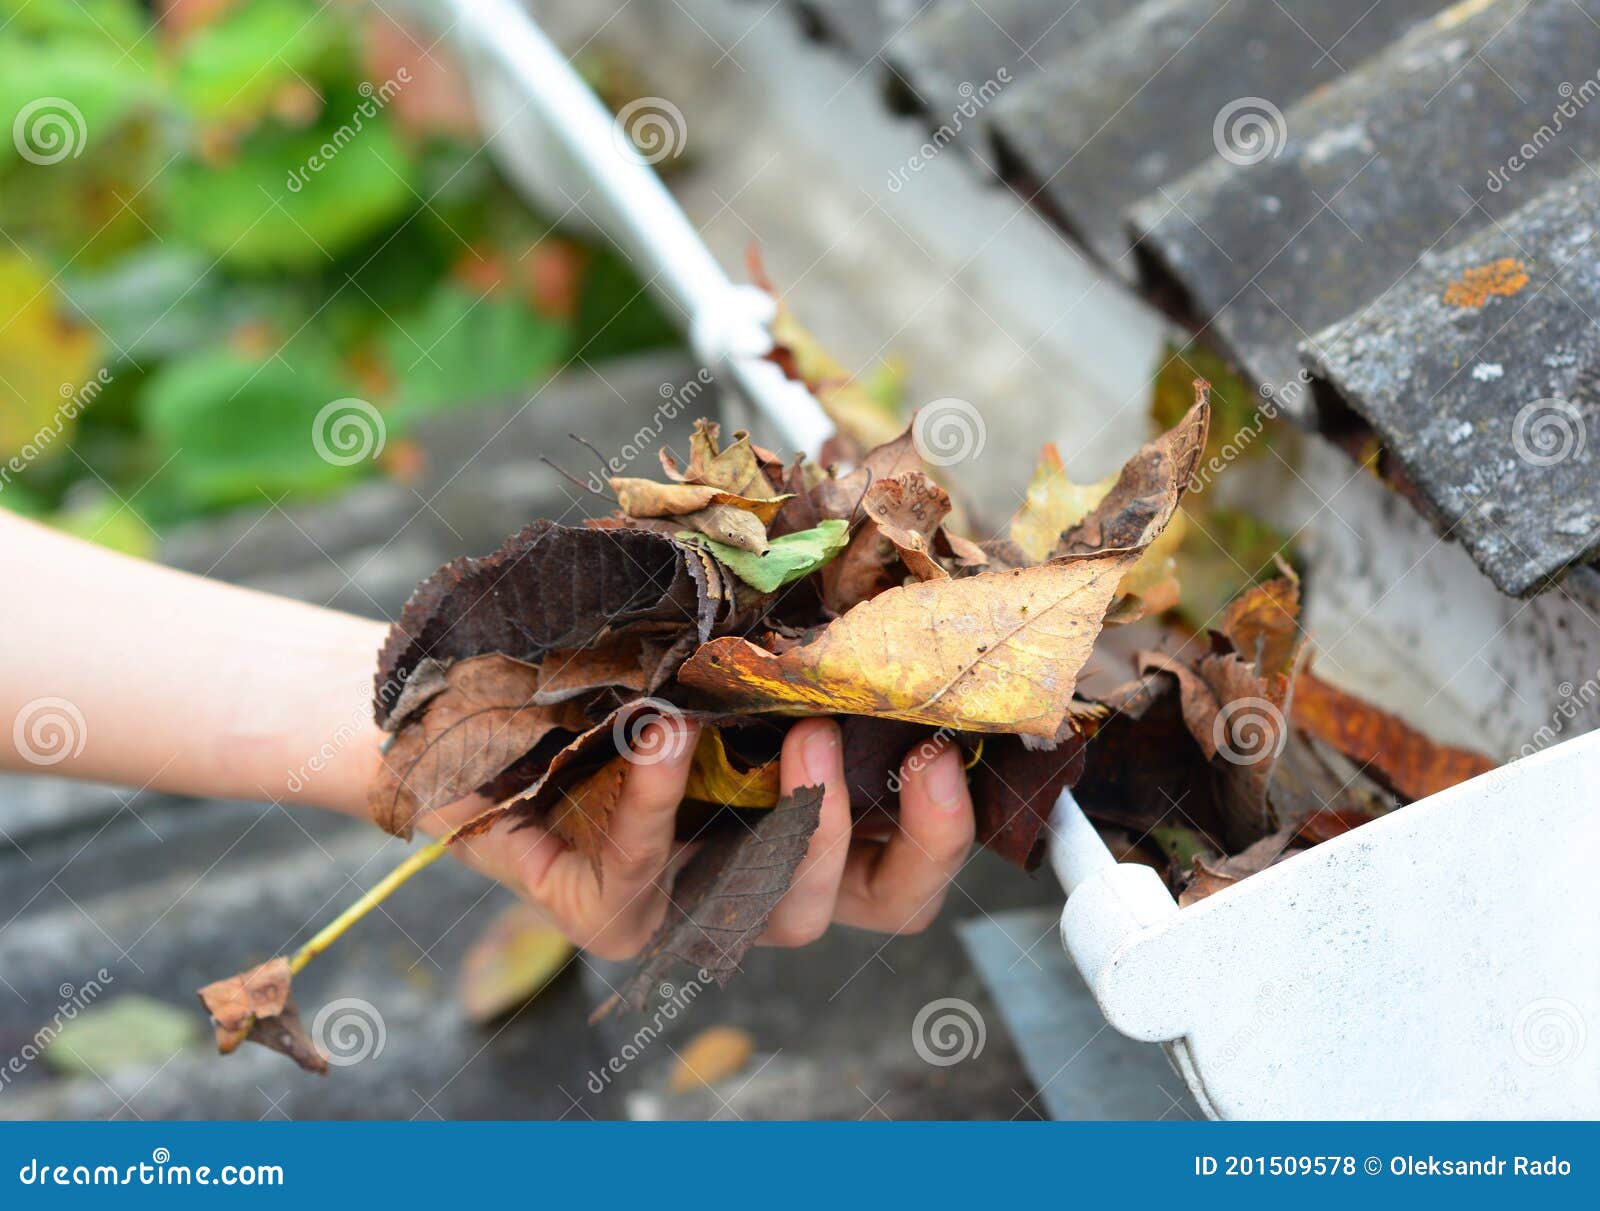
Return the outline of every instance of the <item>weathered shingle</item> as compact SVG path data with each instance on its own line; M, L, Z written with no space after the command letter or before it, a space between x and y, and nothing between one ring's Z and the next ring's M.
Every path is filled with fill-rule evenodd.
M940 0L893 38L885 52L888 95L891 105L902 112L921 114L936 124L944 121L989 82L1008 87L1033 74L1061 52L1084 42L1128 9L1126 0Z
M1384 0L1352 7L1323 0L1160 0L1129 10L1101 34L1062 52L987 109L1002 171L1022 195L1033 197L1075 238L1120 275L1133 275L1123 211L1143 196L1216 155L1215 128L1229 105L1248 113L1255 97L1282 109L1353 67L1416 22L1443 8L1444 0Z
M1568 181L1421 268L1363 313L1316 337L1304 350L1319 392L1352 409L1371 424L1449 534L1458 538L1502 590L1516 595L1535 590L1570 564L1600 556L1600 329L1593 318L1600 315L1600 182L1583 166Z
M792 0L793 7L798 11L812 36L834 42L865 61L879 54L890 39L901 29L931 8L935 0Z
M1600 106L1579 110L1543 151L1492 191L1485 181L1527 142L1561 99L1559 83L1593 78L1600 61L1600 0L1472 0L1418 27L1351 73L1288 111L1266 138L1282 141L1279 150L1256 163L1231 163L1220 156L1132 208L1142 275L1149 290L1174 296L1257 383L1282 385L1299 372L1295 346L1306 336L1364 308L1398 287L1421 257L1452 245L1511 212L1572 169L1575 154L1591 161L1600 155Z

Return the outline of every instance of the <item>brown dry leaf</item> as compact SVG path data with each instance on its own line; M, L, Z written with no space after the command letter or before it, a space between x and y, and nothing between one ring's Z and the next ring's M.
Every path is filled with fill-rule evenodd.
M730 505L715 504L675 519L682 529L692 530L714 540L744 551L759 555L765 554L769 548L766 527L754 513Z
M481 1025L527 1003L563 970L576 951L572 944L535 906L518 901L499 913L464 953L459 995L468 1019Z
M798 787L751 826L739 820L705 841L684 866L674 884L666 918L642 954L637 968L614 997L598 1008L592 1018L598 1019L623 1002L640 1011L675 964L681 961L707 974L722 986L732 977L745 953L761 935L774 908L789 889L796 867L805 855L819 821L823 787Z
M1066 530L1080 522L1107 494L1114 482L1109 479L1086 485L1075 484L1066 473L1057 445L1048 442L1042 449L1022 504L1009 523L1008 536L1030 563L1037 563L1049 558Z
M704 640L717 617L719 604L708 591L708 577L698 555L666 536L642 530L566 526L542 520L524 528L488 557L459 559L445 565L417 587L385 641L376 676L376 714L378 725L394 730L390 713L415 669L428 658L443 666L489 652L534 662L551 650L585 647L606 633L640 622L671 624Z
M1203 384L1196 383L1197 403L1176 428L1142 448L1124 469L1116 488L1083 526L1119 540L1114 550L1068 554L1047 564L892 588L829 623L814 641L775 655L735 636L703 644L679 671L679 680L738 710L796 714L865 714L976 732L1015 732L1054 740L1069 714L1077 678L1123 576L1173 516L1204 441L1208 412Z
M1393 715L1302 670L1296 679L1292 715L1293 724L1365 767L1382 784L1411 800L1421 799L1495 768L1495 763L1482 754L1467 749L1440 744Z
M949 575L933 556L937 535L944 519L951 511L951 501L948 494L921 472L914 471L874 483L863 496L862 509L894 548L907 570L918 580L944 579Z
M766 498L753 498L739 495L708 484L680 482L665 483L639 478L617 477L610 480L610 485L617 496L620 510L625 514L638 518L680 517L716 505L728 506L754 514L764 526L770 523L791 496L783 495Z
M684 793L684 798L739 808L771 808L780 798L779 762L775 760L750 769L736 769L730 762L720 728L706 727L701 732Z
M757 451L744 431L735 431L733 443L725 448L720 447L720 426L714 421L701 419L696 421L690 441L690 460L687 468L681 470L665 449L661 453L662 466L670 477L685 484L711 486L738 497L767 501L778 495L763 466L765 451Z
M549 831L587 859L598 883L603 887L603 859L607 848L612 845L609 835L610 820L619 802L629 766L625 757L617 756L573 785L562 789L559 800L552 806L545 826Z
M1249 587L1229 604L1217 629L1231 642L1235 650L1252 663L1263 675L1288 674L1296 662L1302 642L1298 628L1299 602L1299 576L1280 558L1277 563L1282 576Z
M976 732L1019 732L1053 739L1068 714L1078 672L1088 656L1118 582L1136 554L1126 552L957 579L925 582L888 590L836 619L813 641L776 656L737 636L704 643L679 671L679 680L740 711L794 714L866 714Z
M704 1086L711 1086L741 1071L748 1063L754 1051L754 1039L745 1031L734 1027L717 1026L701 1031L678 1052L668 1084L672 1093L682 1093Z
M409 839L417 815L460 799L490 781L536 745L552 729L572 720L572 709L532 704L540 685L540 669L497 653L462 661L446 673L447 688L428 703L420 719L407 724L383 753L381 766L369 790L369 809L376 824L392 834Z
M219 1052L228 1055L247 1039L291 1057L302 1069L325 1075L329 1064L306 1033L290 992L292 978L288 958L278 957L245 971L201 988L197 995L212 1018Z
M850 473L841 477L826 476L815 485L810 494L822 518L848 519L852 516L868 487L874 482L894 478L909 472L925 472L925 466L916 446L912 428L908 426L897 436L869 450Z
M1200 855L1193 858L1193 871L1190 879L1178 896L1179 908L1186 907L1238 882L1241 876L1230 875L1213 868Z
M1122 468L1113 486L1084 519L1062 535L1052 554L1056 556L1093 553L1104 549L1148 547L1167 526L1175 509L1175 497L1188 487L1204 447L1209 421L1209 384L1197 379L1194 383L1195 403L1175 427L1143 446Z

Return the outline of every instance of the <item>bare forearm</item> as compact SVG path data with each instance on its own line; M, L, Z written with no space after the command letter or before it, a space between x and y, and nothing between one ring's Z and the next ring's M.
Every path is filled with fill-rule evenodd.
M366 783L376 762L379 734L371 719L371 670L385 627L372 621L198 578L94 547L0 511L0 631L4 670L0 678L0 768L59 774L199 795L312 803L351 813L362 811Z

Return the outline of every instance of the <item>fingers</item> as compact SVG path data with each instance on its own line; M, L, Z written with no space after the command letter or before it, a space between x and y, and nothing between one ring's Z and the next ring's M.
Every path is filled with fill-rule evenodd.
M603 855L603 883L598 883L587 858L557 842L552 853L548 834L528 844L518 856L522 876L533 898L548 910L574 941L601 958L625 958L639 952L664 917L669 880L664 876L678 849L675 843L676 812L684 793L698 735L698 726L680 719L663 717L649 723L636 751L649 755L650 761L629 760L620 795L607 827L608 843ZM524 833L508 837L514 843Z
M760 941L767 946L800 946L814 941L825 932L834 915L840 880L848 857L851 826L848 790L845 779L839 727L829 719L807 719L793 726L784 740L780 768L780 782L784 794L803 786L823 785L824 793L819 822L807 852L797 868L790 889L769 918L768 927Z
M898 831L882 846L858 845L851 853L839 891L836 916L838 922L889 933L915 933L926 927L940 912L949 884L963 865L974 838L976 821L959 750L940 739L931 755L924 745L908 755L902 766Z

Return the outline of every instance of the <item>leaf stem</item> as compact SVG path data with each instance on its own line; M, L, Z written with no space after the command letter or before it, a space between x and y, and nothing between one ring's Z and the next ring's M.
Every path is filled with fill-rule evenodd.
M332 945L351 927L414 875L431 864L444 854L455 835L452 830L412 853L300 948L290 959L290 974L297 974L315 958Z

